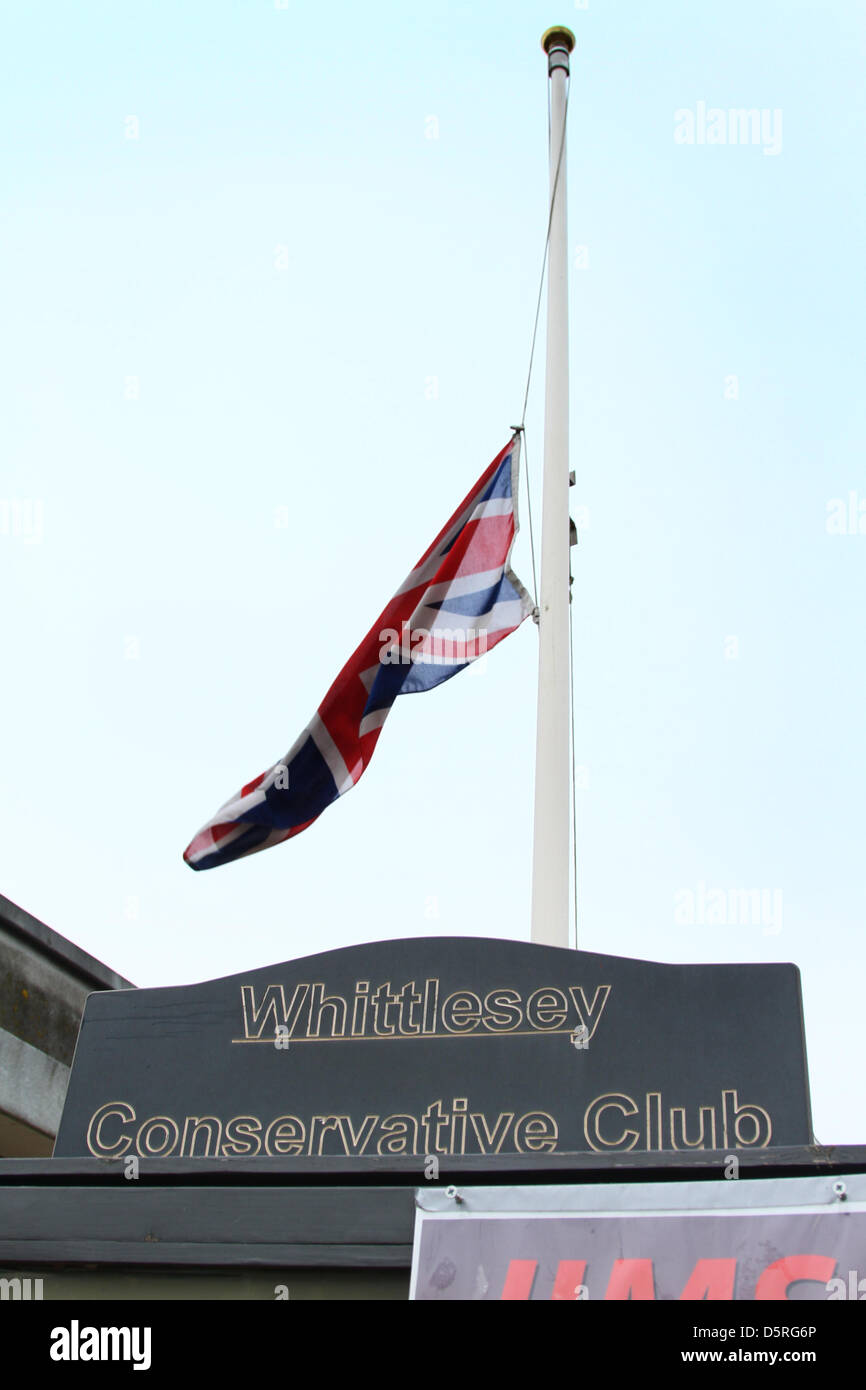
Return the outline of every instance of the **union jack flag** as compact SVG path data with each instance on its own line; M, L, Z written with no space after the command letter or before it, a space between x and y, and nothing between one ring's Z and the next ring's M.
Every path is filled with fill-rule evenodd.
M454 675L510 634L534 610L531 598L508 566L516 530L519 434L498 454L428 548L337 677L306 729L282 760L244 786L196 835L183 854L191 869L205 870L263 850L305 830L325 808L357 783L370 760L386 717L399 694L428 690Z

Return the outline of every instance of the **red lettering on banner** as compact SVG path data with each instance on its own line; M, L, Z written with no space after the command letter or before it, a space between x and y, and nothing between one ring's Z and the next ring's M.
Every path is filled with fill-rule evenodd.
M702 1258L697 1261L680 1297L680 1301L712 1301L733 1300L736 1271L736 1258Z
M512 1259L509 1265L501 1297L502 1301L529 1300L537 1268L538 1262L534 1260L526 1260Z
M784 1257L769 1265L757 1281L755 1301L788 1301L788 1289L795 1283L806 1280L826 1285L836 1272L837 1259L831 1256L811 1254ZM698 1258L680 1296L680 1301L733 1301L738 1262L736 1258ZM605 1296L605 1301L655 1301L653 1260L646 1257L614 1260ZM502 1301L526 1301L530 1299L538 1267L538 1260L512 1259L509 1264L501 1296ZM559 1260L551 1297L552 1301L576 1301L584 1284L587 1265L586 1260Z
M654 1300L653 1262L649 1259L617 1259L614 1263L604 1300Z
M755 1293L755 1300L787 1301L787 1290L792 1284L801 1280L812 1280L824 1285L833 1277L837 1261L833 1256L814 1255L796 1255L783 1258L768 1266L758 1280Z
M578 1288L583 1284L586 1267L586 1261L574 1260L563 1260L559 1262L552 1294L552 1300L563 1300L576 1301Z

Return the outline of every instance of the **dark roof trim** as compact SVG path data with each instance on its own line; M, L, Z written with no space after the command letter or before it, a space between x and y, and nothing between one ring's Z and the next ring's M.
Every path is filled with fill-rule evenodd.
M457 1184L505 1185L543 1183L718 1181L729 1155L724 1151L670 1151L651 1153L442 1156L438 1186ZM294 1159L282 1157L226 1158L139 1158L139 1189L149 1185L187 1187L228 1186L329 1187L424 1187L423 1168L418 1157L392 1157ZM840 1175L866 1172L866 1145L820 1147L816 1146L735 1151L740 1161L740 1177L758 1179L797 1176ZM125 1159L77 1158L0 1159L0 1189L17 1185L92 1185L125 1187Z
M94 990L124 989L135 988L133 984L0 894L0 926L26 941L29 945L75 974Z

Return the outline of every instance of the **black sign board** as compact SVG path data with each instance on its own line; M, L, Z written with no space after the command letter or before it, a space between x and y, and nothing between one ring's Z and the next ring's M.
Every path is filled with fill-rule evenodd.
M756 1148L808 1144L812 1140L798 970L792 965L669 965L495 939L429 938L388 941L335 950L199 985L96 993L88 997L54 1155L151 1156L418 1157L419 1165L442 1156Z

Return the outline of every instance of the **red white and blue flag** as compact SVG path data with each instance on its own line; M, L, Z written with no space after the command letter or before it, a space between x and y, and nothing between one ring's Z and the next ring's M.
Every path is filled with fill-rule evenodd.
M194 837L183 857L196 870L212 868L280 843L308 827L324 809L358 782L371 758L386 718L397 695L430 689L459 672L517 628L533 610L532 599L508 566L517 527L518 434L495 458L416 565L336 679L310 723L282 760L243 787Z

